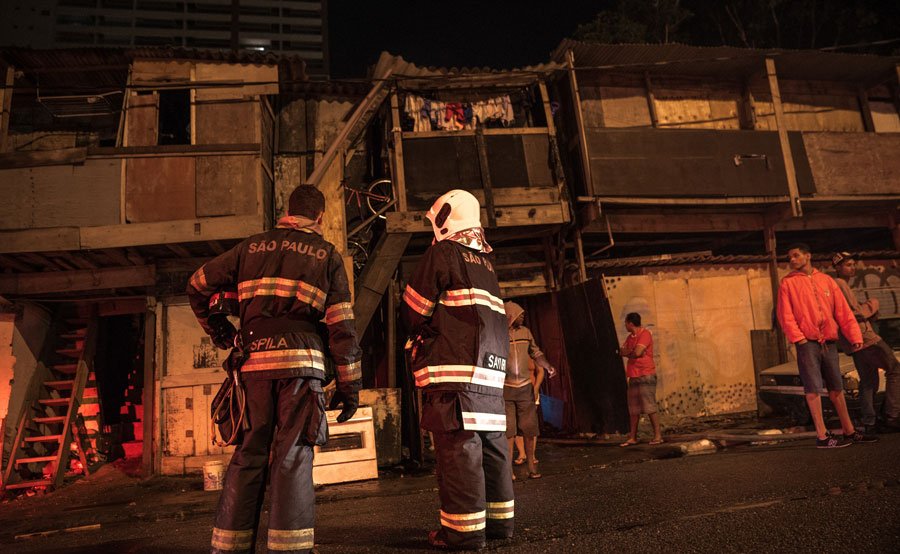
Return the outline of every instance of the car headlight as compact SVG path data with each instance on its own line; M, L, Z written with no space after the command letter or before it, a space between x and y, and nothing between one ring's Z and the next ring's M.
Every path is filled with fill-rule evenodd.
M766 375L762 375L760 378L760 386L777 386L777 381L774 376Z

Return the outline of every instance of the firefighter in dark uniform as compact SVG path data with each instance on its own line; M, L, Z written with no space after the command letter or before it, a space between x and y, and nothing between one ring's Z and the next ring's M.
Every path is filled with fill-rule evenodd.
M404 292L403 316L411 335L410 355L416 386L423 389L422 428L433 433L439 486L441 529L429 534L429 543L436 548L475 549L484 547L486 538L508 538L513 536L514 508L511 472L505 435L506 427L503 393L509 344L506 318L490 247L485 240L480 221L480 207L476 198L466 191L452 190L438 199L426 216L432 223L436 239L426 252Z
M216 513L211 545L213 553L253 552L256 541L256 531L268 474L270 481L271 506L267 539L269 551L297 553L308 552L314 547L314 489L312 479L313 447L328 440L322 383L325 378L324 341L315 326L324 317L328 332L328 350L336 367L338 387L331 406L344 405L337 421L344 422L356 412L361 379L360 355L347 278L341 256L333 245L322 238L321 221L324 210L324 197L315 187L300 185L290 194L288 216L279 219L277 228L252 236L204 265L191 277L187 290L191 304L200 324L219 348L230 348L237 331L225 317L209 314L209 298L219 290L236 286L240 305L240 339L247 357L240 370L246 396L246 420L248 425L228 467Z

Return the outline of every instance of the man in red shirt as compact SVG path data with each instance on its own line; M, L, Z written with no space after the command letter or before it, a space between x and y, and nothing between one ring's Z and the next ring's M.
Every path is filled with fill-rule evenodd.
M849 416L843 389L843 378L840 370L836 344L839 329L850 344L853 353L863 346L862 334L850 307L834 280L812 267L810 249L806 244L797 244L788 249L789 265L793 271L783 278L779 288L777 304L777 317L786 338L795 345L798 368L808 406L815 426L818 448L841 448L856 442L870 442L877 440L856 430ZM833 436L828 433L824 421L820 394L824 385L840 419L843 436Z
M663 443L660 428L658 410L655 397L657 380L653 358L653 346L651 333L641 325L642 321L639 313L633 312L625 316L625 325L629 335L620 349L620 355L627 358L626 373L628 380L627 390L630 421L630 432L628 440L619 445L625 447L637 444L637 431L641 414L647 414L653 427L654 437L648 444L654 445Z

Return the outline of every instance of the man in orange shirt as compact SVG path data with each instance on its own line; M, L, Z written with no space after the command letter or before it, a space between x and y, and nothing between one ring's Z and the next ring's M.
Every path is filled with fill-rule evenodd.
M628 380L627 390L630 421L630 432L628 440L619 445L625 447L637 444L637 431L641 414L647 414L653 427L654 437L648 444L654 445L661 444L663 440L661 435L657 405L655 396L657 380L653 358L653 346L651 333L641 325L642 321L639 313L631 312L625 316L625 325L629 335L620 349L620 355L627 358L626 373Z
M849 416L845 397L836 344L839 330L848 341L852 353L860 350L863 345L862 333L850 307L834 280L827 275L816 270L811 263L810 248L803 243L789 247L788 254L791 272L782 279L778 292L777 317L786 338L795 345L799 373L817 436L817 448L842 448L858 442L872 442L877 439L856 430ZM820 395L823 388L827 388L828 395L840 418L843 436L834 436L828 433L824 420Z

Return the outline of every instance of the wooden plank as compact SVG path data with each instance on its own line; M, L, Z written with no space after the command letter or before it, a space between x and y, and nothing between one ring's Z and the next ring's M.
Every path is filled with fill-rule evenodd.
M0 294L28 295L63 292L132 287L143 287L155 285L156 279L155 266L133 266L128 268L105 268L93 270L51 271L44 272L15 274L0 274Z
M81 248L88 249L106 248L214 240L241 239L264 230L263 222L259 216L253 215L194 219L137 224L81 228Z
M602 204L611 205L656 205L660 206L671 205L683 205L687 206L702 205L722 205L765 204L785 203L789 200L788 196L731 197L714 198L692 197L621 197L600 196L596 197L578 197L578 202L587 202L598 201Z
M757 126L757 121L754 103L753 93L749 85L749 82L745 80L742 85L741 90L741 108L739 112L740 118L740 128L748 130L756 130Z
M159 157L155 158L136 158L127 160L126 207L126 215L128 223L141 223L190 219L196 217L195 178L195 162L194 158Z
M787 128L781 100L774 59L766 57L765 64L767 77L775 115L775 119L788 185L788 191L791 198L790 206L794 217L802 216L802 209L793 158L787 133Z
M588 279L586 270L583 246L582 235L580 230L576 229L575 234L575 252L578 263L579 275L579 282L584 282Z
M87 156L87 148L80 147L51 150L40 150L13 152L4 153L0 154L0 170L61 165L69 165L83 163Z
M157 86L161 84L190 83L192 62L182 60L155 60L135 59L131 64L133 86Z
M276 65L259 65L207 62L197 62L192 77L195 85L197 101L239 99L263 95L278 95L278 69ZM238 86L220 86L216 83L233 83ZM197 83L211 84L207 88Z
M196 216L203 217L238 215L250 215L258 213L258 199L260 176L258 169L260 158L256 156L210 156L196 159Z
M0 156L7 151L9 142L8 137L11 112L11 106L15 74L15 68L10 64L6 69L4 77L4 85L2 90L0 90Z
M752 231L761 230L764 225L762 216L754 214L621 214L607 212L610 228L613 233L662 233L738 231ZM601 220L597 220L582 230L586 232L607 234L607 229Z
M170 157L187 156L192 157L209 156L244 155L258 155L260 150L260 143L235 143L233 144L176 145L141 146L129 147L88 147L87 152L87 158L121 158L158 157Z
M46 252L52 251L77 250L81 248L79 231L78 227L56 227L47 229L36 229L12 231L0 231L0 252L8 253L34 252L37 248Z
M145 95L132 94L127 97L126 125L123 144L125 147L144 146L156 146L158 142L159 102L159 95L156 91Z
M402 138L410 140L445 137L476 136L476 130L472 129L462 129L458 130L446 130L424 131L413 132L407 131L402 133ZM544 135L549 133L547 127L517 127L509 128L484 129L484 134L496 136L503 135Z

